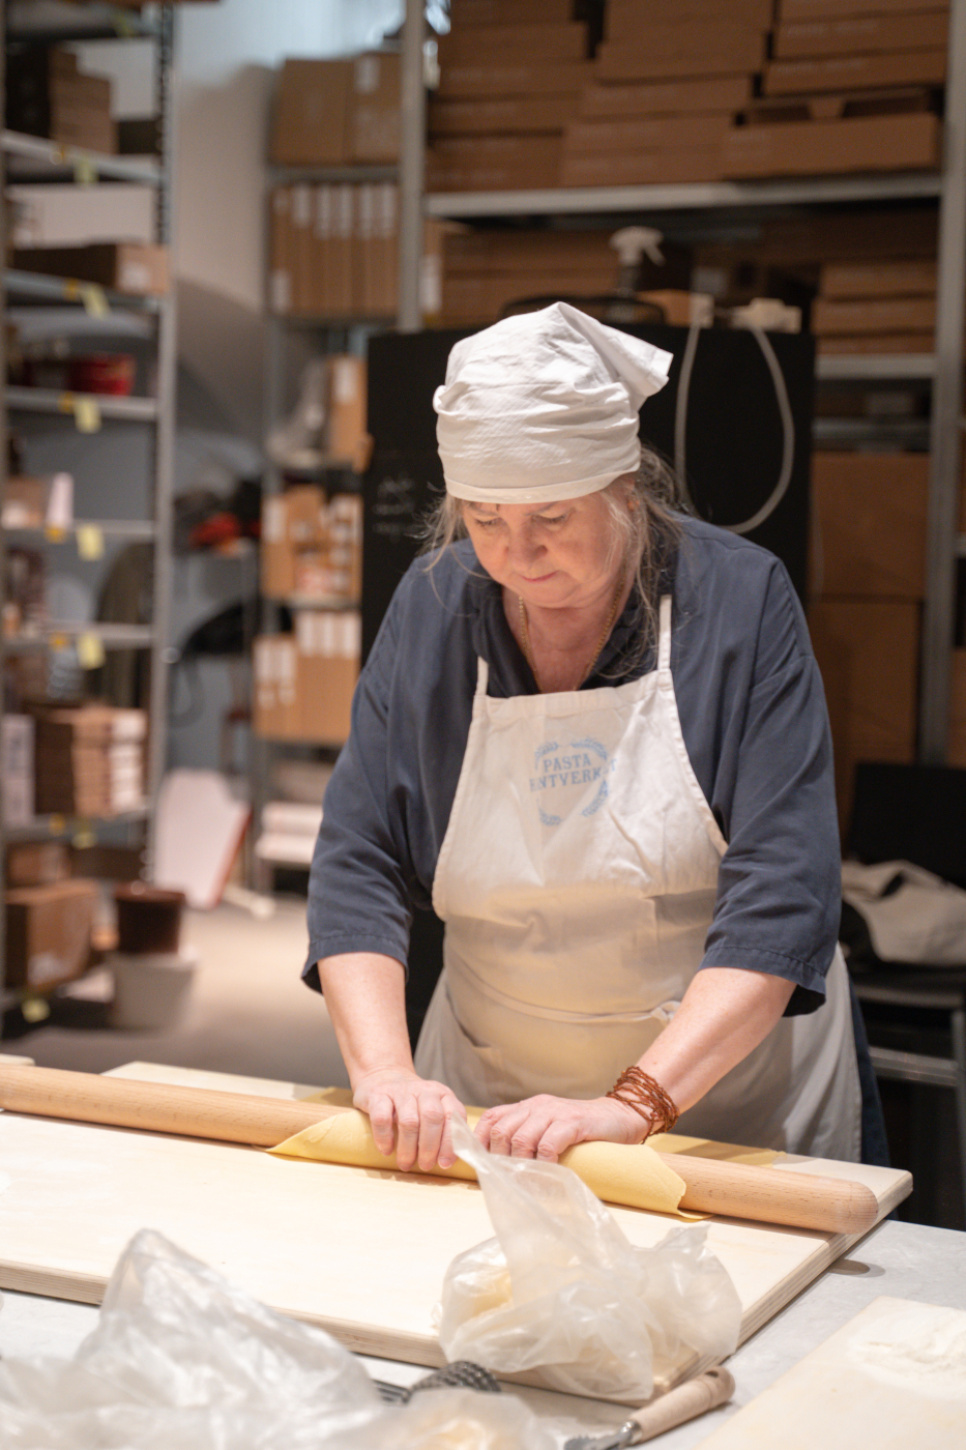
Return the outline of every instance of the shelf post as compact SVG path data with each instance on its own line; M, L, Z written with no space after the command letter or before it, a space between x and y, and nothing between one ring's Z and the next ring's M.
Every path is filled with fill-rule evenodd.
M954 632L957 515L961 475L961 426L963 415L963 332L966 309L966 0L951 0L939 222L935 385L933 390L930 432L930 479L927 536L926 600L923 627L922 680L919 744L920 759L927 764L944 763L949 727L950 671Z
M151 649L147 791L149 807L145 865L146 879L152 879L155 865L158 796L166 762L170 626L173 571L172 548L173 542L172 509L177 355L173 255L172 174L174 151L174 6L171 0L164 0L159 18L159 34L155 51L155 90L158 121L161 177L156 200L156 241L168 247L172 267L168 295L162 299L158 320L157 374L158 408L154 438L154 535L152 619L154 634Z
M402 36L399 241L399 300L398 327L401 332L421 331L420 276L423 245L423 200L425 165L425 90L423 74L423 48L425 31L424 0L407 0Z

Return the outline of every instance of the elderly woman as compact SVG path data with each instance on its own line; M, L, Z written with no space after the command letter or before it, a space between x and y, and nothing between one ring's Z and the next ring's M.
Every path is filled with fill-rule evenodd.
M850 1160L860 1156L860 1098L847 978L837 944L839 861L828 730L822 690L799 605L779 560L743 539L671 511L662 466L638 442L638 408L666 382L670 356L561 304L502 322L456 345L435 401L446 488L439 548L413 565L398 589L356 690L351 736L329 785L310 886L308 982L322 986L359 1108L368 1113L379 1149L423 1170L454 1161L448 1123L470 1103L486 1109L476 1131L491 1151L551 1159L579 1140L638 1142L678 1121L687 1133ZM413 1060L405 1026L405 967L412 910L431 903L445 923L444 965Z

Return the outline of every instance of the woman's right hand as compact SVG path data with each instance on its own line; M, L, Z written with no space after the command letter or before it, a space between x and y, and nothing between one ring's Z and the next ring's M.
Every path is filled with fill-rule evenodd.
M422 1172L431 1172L434 1167L449 1168L455 1161L449 1123L453 1116L466 1120L466 1110L449 1088L442 1083L421 1078L413 1071L400 1068L385 1068L371 1071L356 1079L353 1086L353 1104L369 1116L374 1140L380 1152L389 1157L395 1149L397 1166L402 1171L409 1171L416 1165Z

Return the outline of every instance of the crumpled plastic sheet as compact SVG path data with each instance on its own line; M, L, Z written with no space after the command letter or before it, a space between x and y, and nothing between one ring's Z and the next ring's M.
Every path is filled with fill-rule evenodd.
M445 1275L439 1319L439 1341L449 1360L473 1359L496 1374L538 1371L541 1384L567 1393L646 1401L653 1392L656 1372L668 1373L694 1356L710 1361L722 1360L736 1348L741 1318L740 1298L726 1269L705 1245L706 1226L676 1227L652 1250L631 1246L611 1213L572 1172L562 1165L488 1154L462 1123L453 1122L455 1150L476 1169L496 1236L454 1258Z
M273 1312L150 1229L140 1231L125 1249L108 1286L97 1328L81 1343L73 1359L0 1360L0 1445L3 1450L324 1450L488 1450L520 1446L549 1450L556 1444L521 1400L509 1395L481 1395L469 1390L426 1390L402 1407L385 1405L362 1364L327 1333Z

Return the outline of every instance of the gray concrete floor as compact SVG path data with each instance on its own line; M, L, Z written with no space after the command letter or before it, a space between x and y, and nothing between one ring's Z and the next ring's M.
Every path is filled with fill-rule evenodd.
M277 897L275 914L260 920L242 909L224 904L209 913L187 912L183 925L183 942L197 952L198 964L181 1018L165 1030L116 1028L110 1025L111 980L104 969L97 969L83 990L87 996L58 994L49 1020L13 1040L4 1041L2 1051L33 1057L38 1065L98 1073L136 1059L325 1086L346 1086L348 1081L322 998L299 980L307 945L304 900Z

